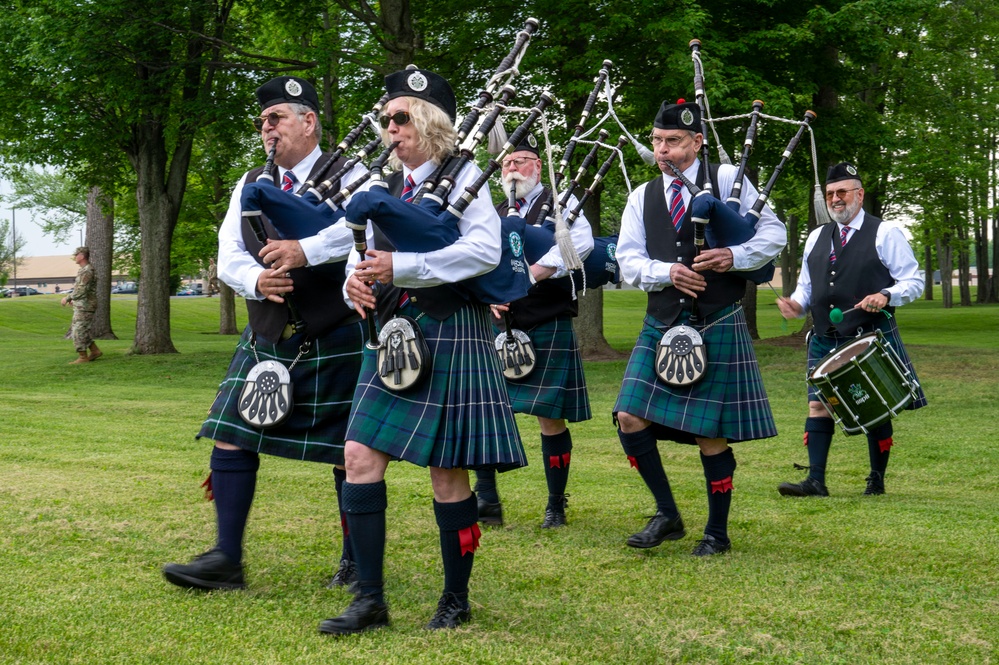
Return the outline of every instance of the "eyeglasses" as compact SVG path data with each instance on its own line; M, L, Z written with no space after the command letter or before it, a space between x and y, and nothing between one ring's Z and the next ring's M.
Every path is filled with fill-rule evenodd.
M528 162L537 160L539 158L513 158L504 160L501 164L503 169L518 168L518 169Z
M406 124L410 121L411 117L409 113L405 111L399 111L391 115L383 115L379 116L379 123L382 128L386 130L389 126L390 122L394 122L398 127Z
M670 148L676 148L682 145L686 140L687 136L674 136L666 137L654 135L650 135L649 140L654 147L658 147L665 143Z
M273 112L265 116L252 118L251 121L255 129L259 132L263 129L265 122L270 124L272 127L277 125L285 118L289 115Z
M825 199L828 201L832 201L836 196L840 199L845 199L847 194L854 191L861 189L860 187L856 187L851 189L839 189L831 191L827 191L825 194Z

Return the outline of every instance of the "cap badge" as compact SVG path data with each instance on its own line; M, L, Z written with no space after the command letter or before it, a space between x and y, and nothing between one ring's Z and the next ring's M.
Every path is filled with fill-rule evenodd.
M416 92L423 92L428 86L428 78L419 72L412 72L407 79L407 84L410 89Z
M288 95L295 97L301 96L303 92L303 88L301 84L297 81L293 79L289 79L289 80L285 82L284 88Z
M846 166L846 171L851 175L857 175L858 172L856 168L852 165L847 164L849 165Z
M692 112L688 109L684 109L681 113L680 117L681 121L684 125L692 125L694 121L694 117Z
M537 148L538 144L536 137L532 134L528 134L527 141L528 145L533 148Z

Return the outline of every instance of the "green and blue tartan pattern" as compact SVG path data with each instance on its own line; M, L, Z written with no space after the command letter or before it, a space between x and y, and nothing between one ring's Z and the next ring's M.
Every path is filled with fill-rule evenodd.
M540 324L526 332L531 339L537 358L535 368L526 379L506 382L512 407L515 413L522 413L550 419L563 419L570 422L578 422L591 419L592 415L586 387L582 361L572 323L572 317L565 315ZM495 327L493 332L498 335L501 331Z
M700 331L707 350L708 367L704 379L690 386L682 387L668 386L657 378L654 369L657 347L668 326L648 315L625 370L625 374L613 413L625 412L650 421L668 429L703 438L726 438L730 443L777 436L776 428L741 305L737 304L716 312L707 323L710 327ZM685 440L674 438L684 443L691 443L689 435ZM687 323L682 316L675 325Z
M375 351L366 348L347 432L347 440L356 441L396 459L407 461L422 467L455 468L515 468L528 465L493 343L487 306L468 303L446 320L438 321L428 316L420 316L420 311L411 301L399 312L416 319L424 335L432 361L432 372L418 384L401 393L388 390L377 376L377 360Z
M293 459L343 465L345 433L357 377L361 367L364 338L364 323L359 321L335 328L321 337L312 339L311 349L290 371L293 387L294 408L287 421L276 427L264 430L254 428L243 421L237 411L238 400L248 374L257 362L250 347L251 331L249 326L244 330L217 396L197 437L206 437L236 445L246 450ZM298 334L275 345L258 340L255 349L260 360L279 360L288 368L298 354L304 335Z

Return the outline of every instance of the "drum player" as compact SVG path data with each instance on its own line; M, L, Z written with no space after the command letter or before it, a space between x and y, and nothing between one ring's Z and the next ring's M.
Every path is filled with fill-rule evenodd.
M811 312L814 324L808 343L809 375L820 360L835 349L850 342L858 335L880 330L915 380L915 373L904 347L894 317L884 315L920 297L924 287L913 252L901 229L868 214L862 209L864 190L858 170L853 164L843 162L829 168L825 186L826 208L833 221L814 230L807 238L797 287L790 297L777 299L778 308L785 318L803 317L807 311ZM801 483L783 483L777 488L781 495L799 497L828 496L825 473L835 422L820 400L818 391L809 385L807 417L803 436L809 458L808 475ZM867 432L870 470L864 495L881 495L885 493L885 474L893 441L893 424L889 420ZM907 408L916 409L928 404L921 388ZM842 311L842 317L832 316L834 309Z

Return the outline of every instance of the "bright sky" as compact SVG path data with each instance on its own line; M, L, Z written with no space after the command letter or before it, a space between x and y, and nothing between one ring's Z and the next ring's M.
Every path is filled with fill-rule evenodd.
M44 234L39 225L33 221L33 211L29 209L23 209L11 210L8 201L0 202L0 218L9 224L13 222L14 229L19 236L26 241L25 245L20 254L26 257L31 256L49 256L63 254L68 254L81 244L83 231L82 225L71 234L67 242L63 244L56 243L51 237ZM0 194L6 195L11 192L10 184L4 180L0 179Z

